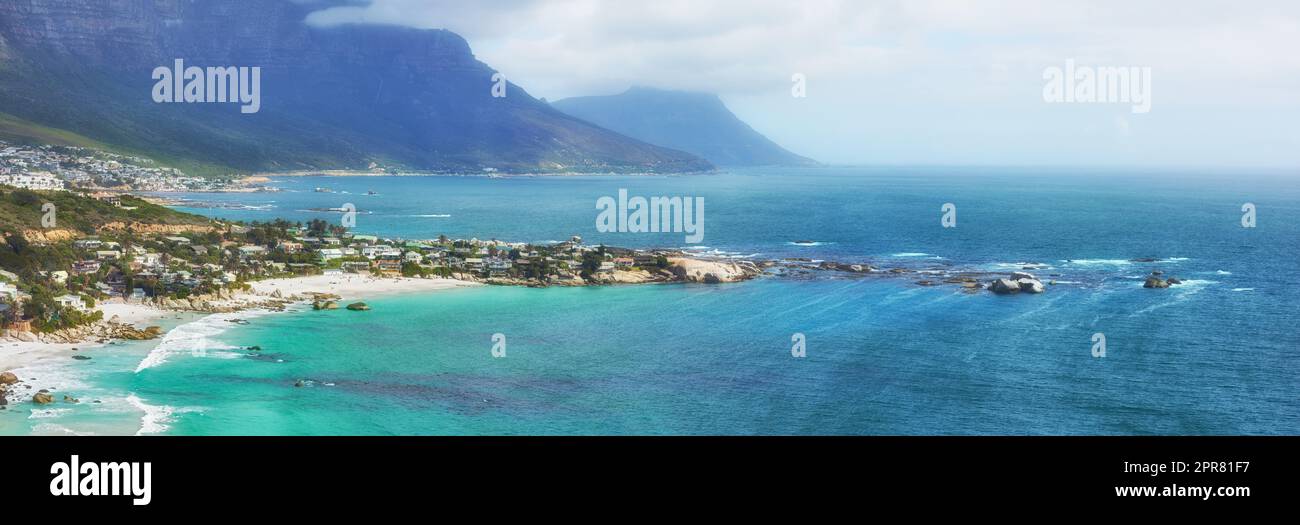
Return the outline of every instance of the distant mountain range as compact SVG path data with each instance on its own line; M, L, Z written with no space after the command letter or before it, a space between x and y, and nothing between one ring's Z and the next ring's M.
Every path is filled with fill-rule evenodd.
M557 110L514 84L506 84L505 98L492 97L494 70L474 57L466 40L450 31L367 25L315 28L302 23L309 12L332 4L328 1L252 0L199 1L179 0L7 0L0 3L0 138L41 138L86 145L103 145L123 152L150 156L171 165L199 172L383 168L457 172L491 169L516 172L557 171L681 172L713 169L713 165L697 155L631 138ZM244 115L237 104L153 102L154 67L170 67L177 58L198 67L261 66L261 111Z
M814 165L815 161L788 151L756 131L735 116L716 95L635 87L619 95L578 97L555 101L552 106L568 114L645 142L698 155L719 166Z

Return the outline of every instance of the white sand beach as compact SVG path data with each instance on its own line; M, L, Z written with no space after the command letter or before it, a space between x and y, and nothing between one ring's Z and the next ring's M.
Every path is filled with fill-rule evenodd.
M477 283L451 279L435 278L431 279L415 278L382 278L360 274L338 274L264 280L251 283L253 289L252 293L259 296L267 296L279 290L281 296L288 297L310 293L322 293L338 295L344 299L349 300L386 295L432 291L471 286L481 286Z
M254 282L250 293L237 294L234 300L220 302L225 306L252 306L278 290L283 298L315 293L335 294L346 300L363 300L377 296L434 291L481 285L476 283L451 279L383 278L359 274L342 274L274 279ZM0 371L28 367L46 361L65 360L74 353L74 348L81 350L103 346L97 342L59 343L37 341L24 341L11 337L2 337L0 341ZM105 320L128 324L141 328L157 324L161 320L177 312L138 302L124 302L119 298L97 305Z

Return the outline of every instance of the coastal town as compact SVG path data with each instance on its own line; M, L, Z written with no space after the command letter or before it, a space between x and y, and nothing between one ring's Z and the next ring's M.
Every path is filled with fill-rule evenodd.
M357 274L379 278L453 279L473 283L530 286L576 286L598 284L671 282L722 282L750 278L760 272L751 262L712 263L690 259L671 250L633 250L584 244L578 235L559 243L541 245L496 240L439 238L424 240L395 239L357 233L319 218L303 223L280 220L248 223L222 222L176 212L128 194L99 192L76 195L77 203L123 214L122 220L89 233L66 229L25 228L3 232L10 252L0 257L0 322L8 336L29 339L101 320L94 305L108 301L141 303L174 310L218 311L220 300L251 290L250 283L269 279ZM0 199L14 207L40 208L43 194L24 189L0 190ZM189 222L181 224L150 224L133 219L146 212Z
M176 168L162 166L153 159L114 153L91 148L45 144L39 145L16 144L0 140L0 184L31 190L58 191L79 189L148 192L183 192L224 191L268 188L251 186L241 179L208 178L188 175Z

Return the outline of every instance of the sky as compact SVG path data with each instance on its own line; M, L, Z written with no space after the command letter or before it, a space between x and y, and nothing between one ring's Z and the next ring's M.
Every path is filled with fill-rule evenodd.
M306 22L321 26L355 23L377 23L452 30L467 38L477 57L535 96L555 100L573 96L615 94L633 86L713 92L753 128L794 152L833 164L1003 165L1276 168L1300 171L1300 4L1294 0L1220 1L1196 0L1058 2L1037 0L975 1L943 0L627 0L500 0L477 2L454 0L374 0L367 5L326 8L312 13ZM1135 114L1131 102L1048 102L1044 95L1049 68L1064 70L1069 59L1078 67L1149 67L1150 110ZM804 97L792 96L795 74L803 75Z

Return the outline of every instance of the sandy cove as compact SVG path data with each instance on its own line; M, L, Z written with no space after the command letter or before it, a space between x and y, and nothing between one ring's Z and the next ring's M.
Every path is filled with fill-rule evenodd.
M484 283L446 278L375 277L369 274L341 274L280 278L250 282L251 290L203 300L202 308L160 306L152 303L128 302L116 298L97 305L105 318L99 324L63 334L0 338L0 371L16 369L47 361L68 360L77 351L105 346L100 341L117 338L107 334L123 331L142 330L180 312L202 313L231 312L257 308L282 309L290 304L311 301L317 293L335 296L341 301L359 301L378 296L427 292L484 285ZM733 282L749 279L761 271L750 262L723 261L678 257L670 259L674 266L658 275L649 272L615 271L598 283L554 283L560 285L631 284L662 282Z
M332 294L347 300L363 300L371 297L442 290L480 285L476 283L449 279L381 278L358 274L344 274L272 279L250 283L253 290L235 294L232 298L213 302L213 306L237 310L254 308L271 303L282 303L308 300L312 294ZM48 340L25 341L12 337L2 337L0 341L0 371L27 367L47 362L57 362L67 360L78 351L102 347L98 337L76 342L55 342ZM176 310L159 307L149 303L129 302L115 299L98 305L106 322L126 324L141 329L158 324L160 320L177 314Z

